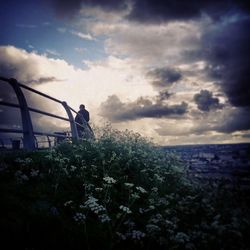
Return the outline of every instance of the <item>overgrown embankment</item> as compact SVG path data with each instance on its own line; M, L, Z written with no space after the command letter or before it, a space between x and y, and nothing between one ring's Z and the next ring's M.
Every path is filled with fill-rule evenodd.
M18 249L171 249L248 249L250 236L249 197L243 191L226 189L221 185L216 186L208 185L199 186L185 178L184 169L174 155L161 152L145 139L138 135L130 132L120 132L106 129L96 141L84 141L78 144L62 144L52 150L36 152L22 152L10 153L1 155L0 187L1 196L0 217L2 237L9 246L14 242L18 245Z

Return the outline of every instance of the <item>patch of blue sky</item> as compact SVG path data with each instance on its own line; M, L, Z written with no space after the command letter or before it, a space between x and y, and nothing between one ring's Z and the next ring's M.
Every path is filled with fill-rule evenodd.
M104 48L104 38L98 38L93 40L83 39L75 34L72 33L72 31L85 33L78 30L74 30L71 25L64 20L60 20L55 18L51 10L50 10L39 1L26 1L25 3L11 0L7 3L0 3L0 12L1 16L0 29L0 45L12 45L18 48L24 49L30 52L35 51L40 54L47 54L48 57L59 58L64 60L78 68L87 68L82 61L93 61L100 60L106 57L107 55Z

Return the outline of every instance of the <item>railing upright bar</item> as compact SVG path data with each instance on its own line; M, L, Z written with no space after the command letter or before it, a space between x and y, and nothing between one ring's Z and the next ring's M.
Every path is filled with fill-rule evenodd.
M47 136L47 140L49 145L49 148L51 148L51 141L49 136Z
M70 122L71 131L72 137L72 141L77 141L79 140L79 136L77 130L76 124L71 111L70 108L64 100L62 103L62 104L65 109L66 112L69 118Z
M35 141L34 136L33 127L26 100L24 95L16 79L9 79L9 82L16 94L20 107L22 121L23 133L23 144L24 148L28 150L32 150L35 149Z

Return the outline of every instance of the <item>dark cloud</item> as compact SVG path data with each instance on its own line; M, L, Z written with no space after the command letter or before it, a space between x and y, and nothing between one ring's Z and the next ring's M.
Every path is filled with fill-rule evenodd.
M250 62L249 58L250 52L250 29L249 31L250 23L250 17L237 16L232 16L225 19L224 23L219 26L214 27L211 31L207 32L203 37L204 54L206 59L210 64L208 68L210 75L214 78L228 98L230 103L234 106L239 107L243 107L250 106L250 90L249 86L250 74Z
M130 120L134 120L144 118L159 118L163 117L174 118L178 119L187 113L187 109L188 107L187 103L183 102L181 104L173 105L168 105L161 102L154 103L149 99L142 97L133 102L128 103L124 103L120 101L120 99L115 95L111 95L101 106L101 113L100 115L114 122L118 122Z
M24 82L27 84L31 83L34 84L41 84L50 82L54 82L63 81L59 79L55 78L57 77L50 76L52 77L41 77L37 79L33 80L32 80L29 82Z
M195 94L194 96L194 100L197 105L197 106L199 110L207 112L211 110L212 109L218 109L223 107L223 105L219 103L219 99L213 97L213 93L207 90L201 90L200 93Z
M195 1L197 0L185 1L159 0L145 0L136 0L135 5L132 12L129 16L133 19L142 22L150 22L173 21L177 20L181 21L194 19L199 18L204 14L210 16L214 20L219 21L225 15L236 12L241 11L246 13L250 11L250 6L245 0L231 1L224 0L224 1L211 0Z
M157 88L165 88L170 86L174 83L178 81L182 78L182 75L180 71L176 69L167 67L169 68L159 68L152 70L147 73L147 76L150 78L151 82L152 85Z
M89 6L102 8L107 11L121 10L127 8L128 3L132 3L132 9L127 18L131 20L135 20L141 22L158 22L176 20L185 20L199 17L204 13L216 19L218 19L224 14L237 10L242 10L249 11L249 5L244 0L234 1L224 1L208 0L198 1L194 0L188 1L159 0L104 0L56 0L46 0L51 3L55 9L57 14L62 17L71 17L75 15L79 12L81 7Z
M234 110L233 110L221 123L214 127L214 131L215 130L218 132L226 133L230 133L238 131L245 131L250 129L250 108L239 108Z
M126 8L127 2L126 0L119 0L121 1L113 0L46 0L48 3L52 5L56 13L59 17L66 17L71 18L77 15L81 9L81 7L98 7L103 9L107 11L120 10Z
M163 91L160 91L157 97L156 97L158 101L162 102L163 101L170 98L173 94L174 93L170 93L166 90L161 90Z
M242 138L250 138L250 134L244 134L240 136L244 137Z
M204 13L208 14L211 16L216 17L229 10L233 7L228 1L205 0L201 1L197 1L193 0L189 1L183 1L161 0L135 0L134 3L133 9L129 17L134 20L142 22L157 22L173 20L185 20L194 18L199 17Z

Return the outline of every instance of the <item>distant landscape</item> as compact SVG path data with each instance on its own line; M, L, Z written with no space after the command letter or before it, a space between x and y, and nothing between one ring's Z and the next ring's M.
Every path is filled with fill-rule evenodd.
M177 153L177 154L183 162L186 167L188 174L194 177L202 179L210 179L217 180L222 178L228 183L240 185L242 187L250 187L250 143L242 143L240 144L218 144L196 145L185 145L167 146L163 147L164 151L169 152Z

